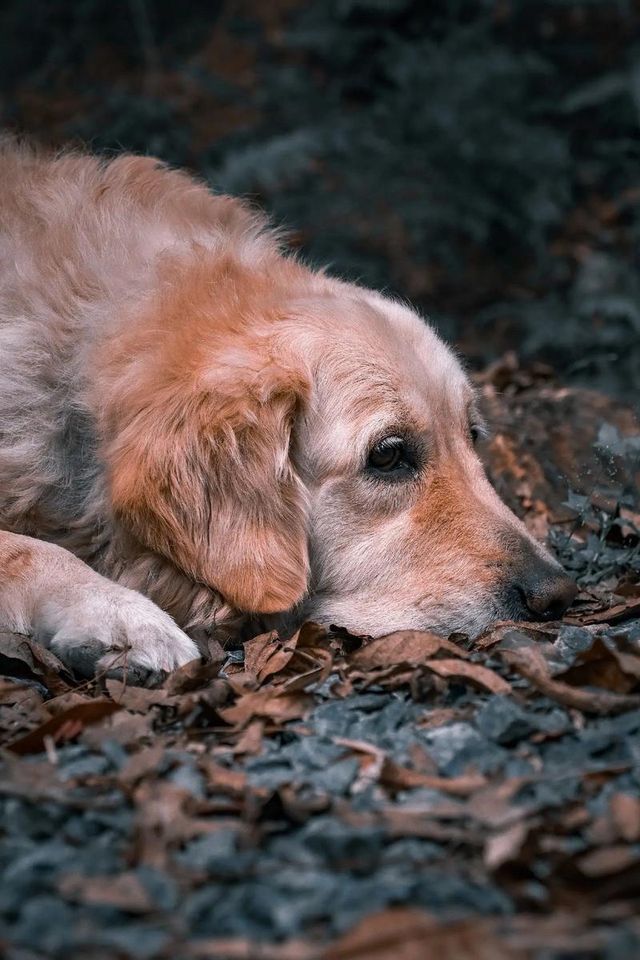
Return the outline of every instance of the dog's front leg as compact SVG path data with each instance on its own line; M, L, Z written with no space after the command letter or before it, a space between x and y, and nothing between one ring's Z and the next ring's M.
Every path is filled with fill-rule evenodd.
M88 677L96 671L108 671L123 668L131 672L169 671L199 656L197 646L178 627L171 617L142 595L104 578L66 550L56 545L28 537L0 531L0 629L26 633L45 645L77 672Z

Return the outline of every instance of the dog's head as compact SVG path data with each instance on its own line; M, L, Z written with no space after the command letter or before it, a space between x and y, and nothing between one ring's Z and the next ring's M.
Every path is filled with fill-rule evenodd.
M265 614L297 608L301 615L377 636L402 627L477 633L496 619L551 619L561 614L574 597L575 586L500 499L489 484L473 445L481 424L472 387L456 357L412 310L358 287L319 278L296 293L300 268L292 266L289 281L238 283L228 265L218 276L192 277L187 293L180 283L169 288L153 321L120 339L109 364L112 401L105 423L114 514L147 546L164 555L196 581L212 587L238 610Z
M407 627L430 628L443 633L462 631L475 634L498 619L551 619L560 616L575 596L575 587L557 563L504 504L489 483L475 447L485 429L473 389L457 358L412 310L370 292L344 286L331 307L317 305L302 352L314 357L313 396L297 432L295 455L310 501L309 525L312 577L306 608L307 616L374 635ZM334 322L325 322L328 311Z

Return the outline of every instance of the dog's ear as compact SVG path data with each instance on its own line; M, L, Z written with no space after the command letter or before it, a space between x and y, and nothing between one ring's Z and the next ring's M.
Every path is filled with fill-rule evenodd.
M302 598L307 587L308 569L305 492L289 458L292 429L305 395L306 384L276 366L254 373L247 383L240 372L190 393L174 391L141 408L126 424L119 424L106 451L110 474L110 489L114 516L144 544L171 560L191 578L218 591L227 602L241 611L266 613L287 610Z

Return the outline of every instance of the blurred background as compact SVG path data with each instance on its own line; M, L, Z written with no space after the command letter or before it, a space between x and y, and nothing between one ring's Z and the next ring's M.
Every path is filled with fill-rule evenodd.
M234 0L4 0L0 8L0 125L46 144L86 144L97 151L131 150L152 154L195 171L218 190L248 196L292 229L292 242L312 263L330 264L333 272L409 298L480 367L514 349L525 363L549 362L566 382L590 385L637 404L640 400L640 12L631 0Z

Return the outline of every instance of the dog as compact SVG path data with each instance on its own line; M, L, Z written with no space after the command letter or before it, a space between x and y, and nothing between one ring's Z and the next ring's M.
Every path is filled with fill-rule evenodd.
M260 213L151 158L124 155L108 160L77 153L44 155L8 140L0 149L0 628L32 634L79 671L113 669L123 658L139 669L170 670L198 656L197 637L257 617L281 624L310 619L376 637L406 627L477 635L498 619L556 620L574 599L576 586L493 491L474 446L483 429L473 388L458 358L412 308L396 300L308 267L283 249L282 239Z

